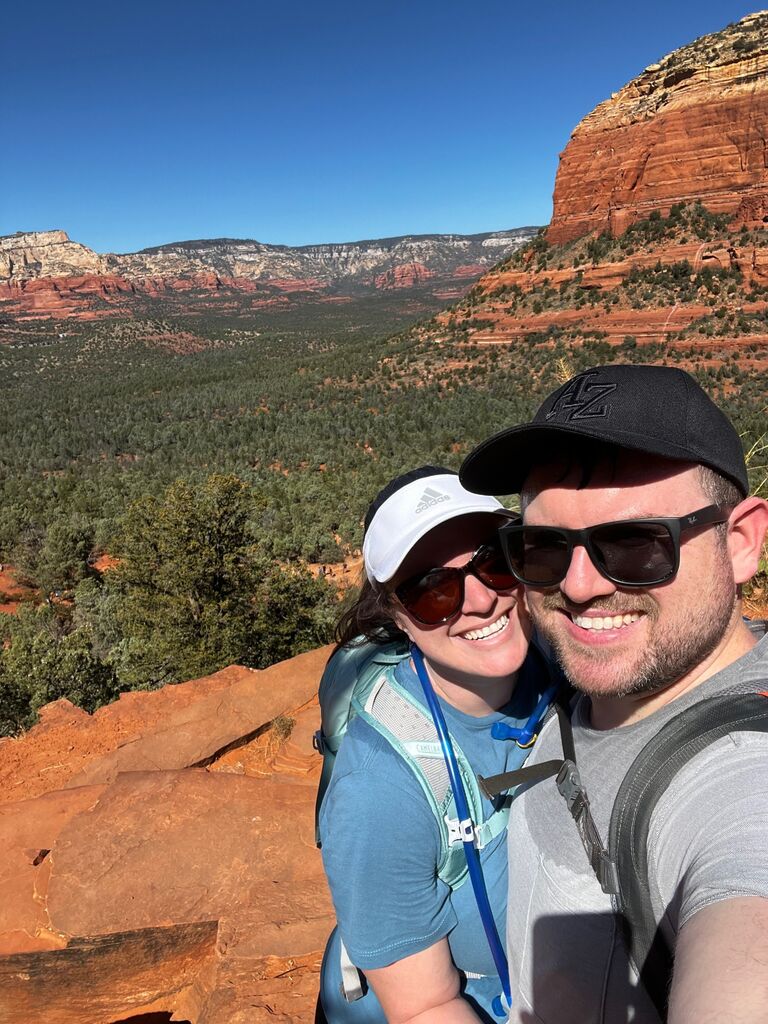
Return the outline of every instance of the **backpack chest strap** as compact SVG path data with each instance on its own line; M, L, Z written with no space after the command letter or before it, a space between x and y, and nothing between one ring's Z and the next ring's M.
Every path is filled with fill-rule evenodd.
M474 827L474 836L473 841L476 848L481 850L506 829L509 819L511 801L505 801L502 807L493 812L485 821ZM449 818L446 814L445 819L448 830L448 839L449 845L462 844L464 839L459 818Z
M559 793L563 798L576 826L591 867L605 893L612 896L618 894L619 888L616 867L599 833L592 814L588 795L576 764L575 749L569 711L561 692L555 704L564 758L544 761L493 777L479 779L483 791L489 798L518 785L529 785L554 776Z

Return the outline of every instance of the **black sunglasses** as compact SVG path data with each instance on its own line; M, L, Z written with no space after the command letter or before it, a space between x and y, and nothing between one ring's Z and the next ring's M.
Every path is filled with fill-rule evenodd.
M413 576L396 587L394 592L399 602L413 618L425 625L436 625L446 622L460 611L464 601L465 579L468 574L472 574L491 590L498 592L515 588L518 582L508 565L499 540L495 537L478 549L464 566L432 568Z
M661 584L673 578L679 569L681 535L699 528L726 522L734 506L711 505L679 518L653 518L618 521L595 525L581 530L546 526L530 526L519 523L504 524L499 530L500 540L511 570L519 581L531 587L554 587L566 578L575 546L583 546L599 573L614 584L624 587L647 587Z

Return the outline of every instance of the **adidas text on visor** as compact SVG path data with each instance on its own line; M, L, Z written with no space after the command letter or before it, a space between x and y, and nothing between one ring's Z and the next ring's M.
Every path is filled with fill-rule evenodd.
M376 511L366 531L363 544L363 552L366 575L370 581L383 583L391 580L415 544L435 527L458 516L484 512L495 513L504 511L502 504L493 497L471 493L462 486L457 475L449 473L419 478L409 482L389 496Z

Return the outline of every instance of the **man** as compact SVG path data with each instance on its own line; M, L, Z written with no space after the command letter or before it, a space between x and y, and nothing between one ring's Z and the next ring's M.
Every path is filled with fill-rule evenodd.
M511 565L527 584L528 603L537 628L551 644L571 683L581 692L572 716L576 759L597 829L605 842L617 789L638 753L671 718L712 694L768 691L768 638L759 639L742 619L740 585L755 574L768 523L768 503L750 496L741 443L731 423L687 373L666 366L601 366L577 376L547 398L530 424L505 430L479 446L466 460L460 476L466 487L483 493L521 492L525 526L505 528ZM675 955L668 1019L673 1024L768 1022L768 733L738 732L716 741L687 764L672 781L653 814L647 843L653 914ZM513 803L509 829L510 895L507 930L514 999L510 1021L550 1024L657 1024L660 1016L631 966L611 900L598 883L565 802L551 778L526 787ZM542 730L529 764L563 757L560 732L554 718Z

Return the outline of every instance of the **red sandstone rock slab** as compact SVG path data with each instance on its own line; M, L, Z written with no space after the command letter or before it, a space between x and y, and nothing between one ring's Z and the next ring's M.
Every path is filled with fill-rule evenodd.
M15 852L24 844L52 843L50 852L34 870L50 875L41 888L31 869L17 876L17 888L27 899L9 903L2 921L7 934L27 934L30 925L29 908L33 899L64 949L44 949L31 936L25 949L0 958L0 1019L5 1024L98 1024L149 1011L175 1011L178 1018L206 1024L284 1020L310 1021L322 949L333 920L319 854L314 845L313 790L239 776L186 769L178 772L126 773L108 787L66 791L4 808L0 823L0 850L13 825L18 835Z
M106 1024L151 1011L177 1011L176 1020L197 1019L197 1013L215 986L217 922L202 921L149 929L75 939L64 949L0 957L0 1021L7 1024Z
M241 666L231 666L203 679L167 686L158 691L126 693L117 701L89 715L66 701L57 701L41 710L41 723L18 738L0 740L0 803L36 796L69 784L87 784L93 778L112 779L118 770L143 767L180 767L203 760L215 745L244 740L252 728L258 728L280 714L292 712L316 694L318 681L331 650L330 646L258 672ZM185 735L166 737L172 747L157 755L155 734L174 734L178 727ZM239 686L231 696L218 704L215 696ZM194 723L199 723L202 738L195 738ZM199 702L209 700L204 709L195 710ZM130 749L108 760L125 747Z
M0 807L0 956L21 951L45 950L61 946L66 941L51 928L45 908L45 899L50 872L50 852L63 828L75 817L94 806L105 787L96 786L47 795L35 799Z
M252 672L235 682L226 689L181 708L164 720L164 727L137 738L96 760L72 777L66 785L73 786L112 781L121 772L172 769L209 764L233 745L247 742L279 715L289 713L304 705L317 691L319 679L331 648L322 648L298 656L259 672Z
M143 929L187 921L245 919L261 927L290 928L294 936L293 953L308 952L295 946L295 935L306 933L306 922L328 921L328 904L320 856L314 845L312 794L271 781L196 770L174 772L125 773L106 788L93 808L71 819L60 834L51 853L52 871L45 900L52 928L65 935L82 936ZM247 934L248 948L259 954L280 952L253 933ZM320 937L313 932L303 940L315 949ZM239 934L234 923L229 931Z
M284 785L301 785L316 788L323 762L313 745L313 736L320 726L320 712L318 699L316 695L308 704L272 727L249 742L230 749L208 766L208 771L241 774L263 778L269 777ZM289 726L290 732L287 739L281 732L280 725Z
M334 921L318 851L314 847L314 795L319 759L310 746L318 721L317 682L329 649L248 676L247 681L270 678L269 698L285 708L309 685L312 696L290 716L295 720L289 741L278 745L267 770L278 773L269 779L234 776L226 763L240 751L232 749L207 771L125 773L109 786L74 788L0 808L0 857L7 867L0 875L0 952L0 1007L2 1023L108 1024L136 1014L175 1011L176 1019L211 1024L312 1021L322 949ZM37 735L50 737L109 716L110 708L92 718L63 700L47 707ZM167 712L205 730L210 719L194 715L194 703L178 701L180 687L169 687ZM161 694L137 694L111 708L114 716L133 715L144 699Z
M90 762L142 734L162 728L182 709L253 674L251 670L240 666L231 666L210 676L184 683L169 685L157 691L121 694L120 699L90 715L63 698L41 708L39 724L18 738L0 739L0 804L33 796L59 788Z
M240 958L223 961L219 973L219 983L197 1024L313 1024L322 955L319 951L305 956L250 958Z

